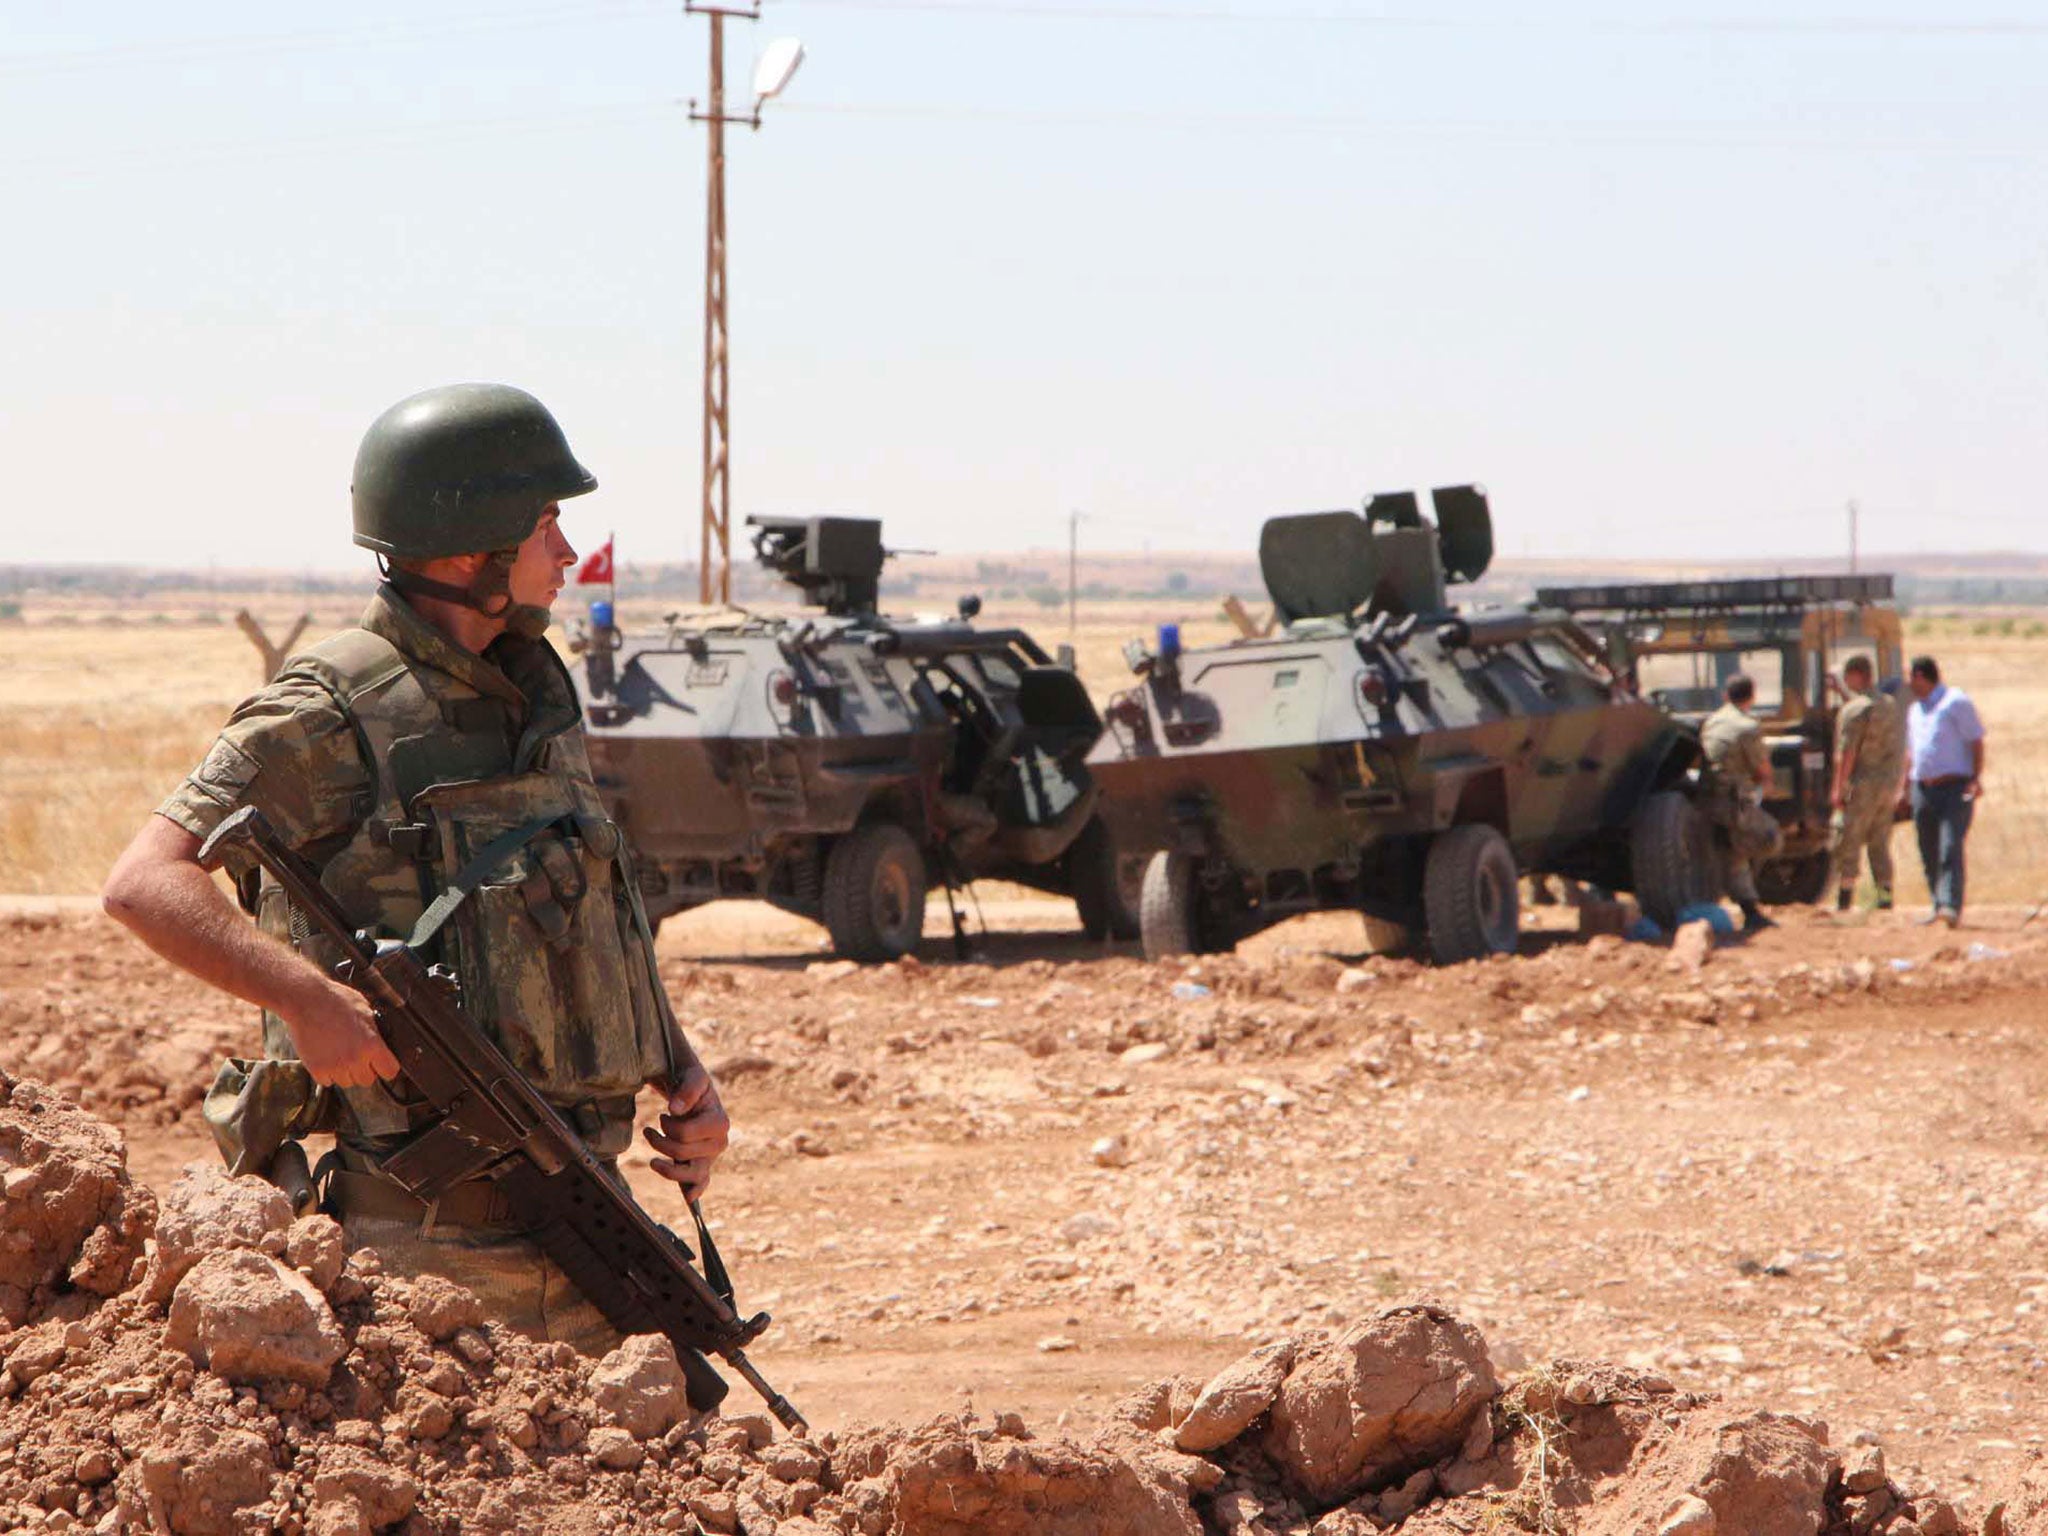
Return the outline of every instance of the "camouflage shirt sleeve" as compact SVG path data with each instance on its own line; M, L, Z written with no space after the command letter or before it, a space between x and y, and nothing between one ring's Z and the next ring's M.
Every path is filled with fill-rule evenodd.
M259 807L289 845L299 848L349 832L368 811L374 786L353 726L327 689L310 674L290 668L238 705L203 761L158 808L157 813L202 839L231 812L247 804Z

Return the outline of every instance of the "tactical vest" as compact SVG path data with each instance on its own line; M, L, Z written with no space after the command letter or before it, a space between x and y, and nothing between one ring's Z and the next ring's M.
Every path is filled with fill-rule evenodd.
M1901 713L1895 701L1881 694L1862 695L1862 730L1856 756L1853 783L1859 787L1873 786L1888 792L1898 775L1900 760L1904 752L1904 733ZM1856 707L1859 700L1853 700L1843 708L1845 714Z
M525 655L559 679L559 699L537 699L515 742L510 706L427 664L410 661L390 640L358 628L324 640L294 662L325 685L352 726L375 785L346 840L318 851L323 884L358 922L385 938L411 938L457 978L463 1006L546 1098L561 1108L600 1156L615 1156L632 1141L633 1097L644 1083L676 1076L678 1032L654 967L652 940L618 829L605 815L593 781L570 683L552 649L537 641ZM369 1152L412 1129L407 1106L381 1086L338 1090L340 1138ZM328 968L340 957L293 915L282 890L266 880L258 898L258 922ZM293 1055L281 1021L266 1014L266 1055Z

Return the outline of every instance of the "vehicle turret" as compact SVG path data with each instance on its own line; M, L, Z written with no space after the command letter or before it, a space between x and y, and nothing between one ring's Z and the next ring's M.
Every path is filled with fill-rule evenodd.
M750 516L755 556L763 565L803 591L806 602L838 617L872 616L878 607L880 575L889 552L882 545L879 519L832 516L803 518Z
M1267 591L1283 623L1310 618L1340 618L1350 623L1379 614L1427 617L1448 611L1447 585L1476 581L1490 565L1493 549L1490 507L1482 486L1439 487L1430 494L1437 522L1424 521L1415 492L1382 493L1367 500L1363 515L1346 510L1275 517L1261 531L1260 564Z

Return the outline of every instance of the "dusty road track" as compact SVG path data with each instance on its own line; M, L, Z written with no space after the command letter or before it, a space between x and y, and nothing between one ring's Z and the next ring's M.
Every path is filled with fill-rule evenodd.
M1502 1356L1592 1355L1657 1368L1679 1383L1882 1433L1898 1474L1954 1494L2009 1484L2024 1450L2044 1445L2048 1326L2048 1059L2040 1035L2048 939L1997 912L1962 934L1802 920L1686 972L1663 951L1532 935L1523 957L1434 973L1403 962L1343 960L1357 929L1328 917L1275 929L1235 958L1155 967L1082 944L1057 903L993 905L986 963L952 965L935 937L927 965L862 971L818 962L812 930L744 908L715 909L664 931L665 975L704 1053L720 1069L739 1132L710 1201L746 1300L777 1314L758 1360L821 1427L974 1404L1085 1421L1138 1381L1221 1364L1258 1337L1423 1293L1445 1298L1486 1329ZM56 1083L127 1128L137 1172L161 1190L183 1161L212 1154L195 1110L215 1056L254 1040L241 1010L167 970L93 915L20 909L0 918L0 1065ZM677 1209L642 1166L634 1176L656 1210Z

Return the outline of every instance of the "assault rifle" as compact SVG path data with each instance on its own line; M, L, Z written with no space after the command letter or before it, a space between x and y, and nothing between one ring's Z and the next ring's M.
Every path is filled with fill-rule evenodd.
M376 1168L426 1204L467 1179L491 1178L509 1209L522 1215L531 1236L617 1329L628 1334L659 1332L672 1340L687 1377L689 1402L699 1411L717 1406L730 1390L702 1353L716 1353L758 1392L776 1418L793 1433L807 1433L805 1421L761 1376L743 1351L771 1322L767 1313L740 1318L698 1215L707 1266L720 1287L700 1275L681 1239L647 1215L555 1110L460 1009L452 974L426 966L406 944L357 931L309 864L284 844L258 808L244 806L221 823L199 849L199 863L211 871L230 848L244 848L281 886L295 908L344 950L336 975L371 1001L386 1042L433 1118Z

